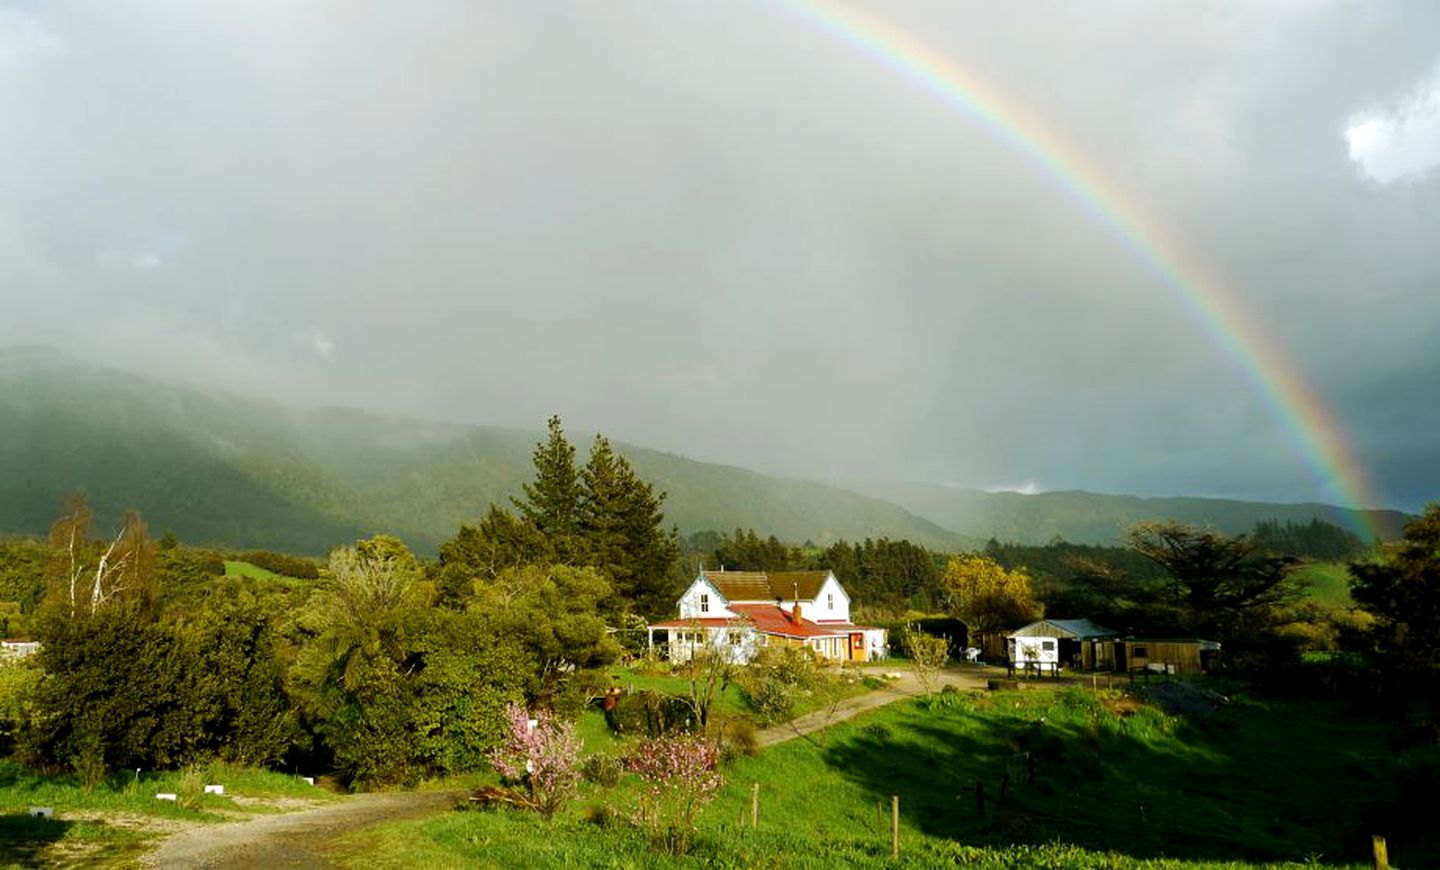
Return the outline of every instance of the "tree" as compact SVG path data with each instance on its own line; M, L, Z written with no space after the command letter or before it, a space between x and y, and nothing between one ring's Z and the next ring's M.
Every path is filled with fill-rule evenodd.
M662 736L640 739L623 759L625 767L639 776L643 785L637 796L639 819L671 854L682 855L688 851L697 816L723 785L723 775L720 768L720 751L715 743L702 737L680 736Z
M579 757L582 746L573 723L556 722L547 711L537 711L532 728L530 713L518 704L509 704L505 711L505 726L503 742L488 755L491 763L501 775L513 780L524 780L529 791L529 801L547 819L576 794L581 775Z
M1406 525L1402 542L1389 557L1381 561L1352 563L1349 567L1352 599L1379 622L1371 636L1377 649L1408 669L1440 667L1440 502L1430 503L1420 518Z
M1029 574L1022 568L1007 569L988 556L973 553L950 557L941 580L949 597L951 614L966 624L970 643L975 644L982 635L1017 627L1036 618L1041 612L1034 599Z
M581 474L581 496L578 513L584 562L601 570L611 579L618 594L643 612L658 612L670 605L670 570L680 551L674 532L664 530L662 506L666 496L638 477L629 461L614 451L607 438L597 435L587 463Z
M1253 638L1275 626L1281 619L1280 607L1296 601L1303 592L1290 578L1297 561L1292 557L1262 553L1247 536L1228 537L1212 531L1174 522L1154 521L1133 525L1127 533L1129 546L1162 567L1168 578L1160 585L1158 606L1170 609L1174 622L1173 629L1214 639Z
M537 444L532 454L536 475L534 483L523 485L524 499L511 499L522 517L536 527L549 542L556 558L562 562L571 562L579 529L579 509L581 496L580 479L575 463L575 449L565 438L560 418L557 414L548 420L548 439Z
M50 540L59 581L56 598L62 600L70 616L96 611L106 605L124 600L152 615L156 596L156 547L148 540L147 525L136 511L127 509L121 528L108 546L99 545L88 537L93 515L83 495L73 494L67 498L64 513L51 525Z
M557 693L565 676L575 671L607 664L617 657L621 648L609 633L601 612L611 609L612 585L595 568L561 565L531 565L503 570L493 582L477 581L469 609L494 636L506 638L528 653L532 661L531 696L545 696Z
M902 648L911 662L912 671L921 685L923 691L928 695L933 693L935 683L948 658L948 644L944 638L927 634L912 623L906 623L902 633Z
M469 596L475 581L493 582L504 570L554 561L554 554L544 534L529 520L516 516L492 504L487 514L476 525L462 524L455 537L441 544L439 551L438 581L442 602L453 606Z

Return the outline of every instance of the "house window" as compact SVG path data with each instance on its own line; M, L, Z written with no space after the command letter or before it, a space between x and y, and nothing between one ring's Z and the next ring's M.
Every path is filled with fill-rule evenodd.
M700 612L705 613L709 613L709 598L707 593L701 593L700 598Z
M1055 642L1050 640L1042 641L1042 649L1047 652L1055 651Z
M834 598L833 593L827 593L826 600L826 609L832 611L834 610Z
M1148 650L1146 646L1135 646L1132 651L1132 656L1143 658L1148 656Z

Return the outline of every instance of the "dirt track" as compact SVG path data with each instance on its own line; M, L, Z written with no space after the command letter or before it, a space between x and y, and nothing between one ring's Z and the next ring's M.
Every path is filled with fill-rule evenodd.
M451 792L415 792L357 795L332 804L286 814L261 816L232 823L198 826L172 836L142 861L143 866L157 868L323 868L335 866L325 857L329 842L340 835L382 822L435 814L451 808L459 795Z
M900 679L891 681L884 687L844 701L829 720L830 724L838 723L866 711L875 709L902 700L917 697L921 694L920 684L909 668L897 667L892 670L881 668L874 669L876 675L889 672L900 673ZM826 723L826 714L822 711L816 711L758 732L758 745L766 747L822 730ZM950 668L946 669L935 681L936 688L952 683L962 690L985 689L987 677L995 677L996 673L974 668Z

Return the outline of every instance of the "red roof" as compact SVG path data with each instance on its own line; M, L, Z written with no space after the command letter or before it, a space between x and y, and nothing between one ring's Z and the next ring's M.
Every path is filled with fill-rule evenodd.
M649 628L672 628L725 627L734 624L735 620L727 618L700 618L698 619L679 619L649 624Z
M668 629L699 628L718 628L750 624L760 633L796 638L838 637L863 628L847 623L831 623L821 624L804 618L797 624L791 618L790 614L776 605L740 604L729 607L739 615L733 619L719 618L680 619L651 624L650 628Z

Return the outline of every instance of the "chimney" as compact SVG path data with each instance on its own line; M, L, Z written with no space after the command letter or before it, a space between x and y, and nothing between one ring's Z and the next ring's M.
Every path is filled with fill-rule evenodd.
M798 597L798 582L792 584L793 606L791 615L792 621L795 625L801 625L802 619L801 606Z

